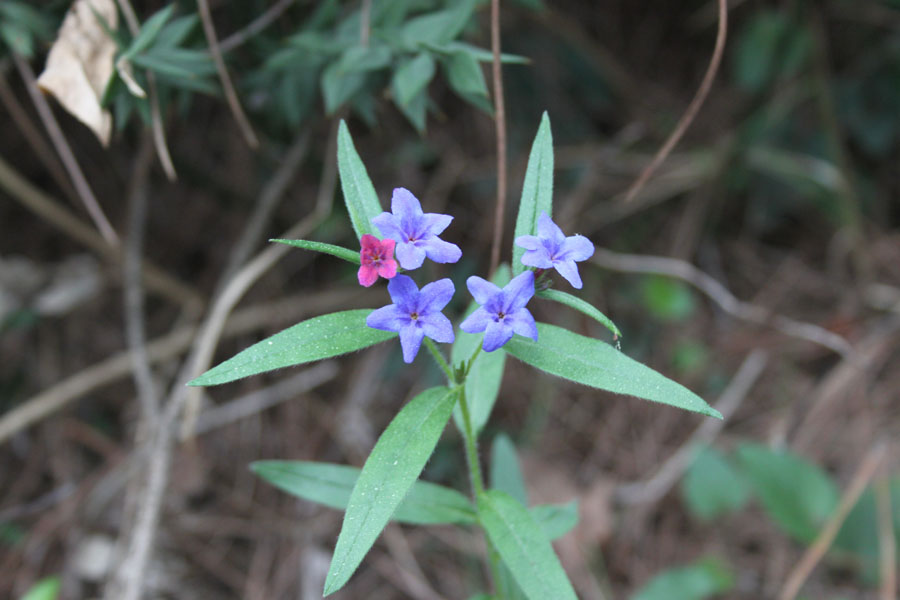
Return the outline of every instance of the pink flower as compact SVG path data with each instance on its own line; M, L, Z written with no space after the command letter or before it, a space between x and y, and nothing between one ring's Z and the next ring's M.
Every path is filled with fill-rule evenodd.
M371 234L364 234L361 239L361 247L360 256L361 264L358 274L358 281L362 286L367 287L373 285L379 276L389 279L395 277L397 270L397 264L393 257L396 242L392 239L380 240Z

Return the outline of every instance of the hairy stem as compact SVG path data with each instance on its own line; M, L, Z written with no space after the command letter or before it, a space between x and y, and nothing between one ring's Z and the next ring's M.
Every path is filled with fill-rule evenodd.
M455 384L455 377L453 371L440 351L431 339L426 337L424 340L425 344L435 361L444 373L448 379L448 384L451 385Z

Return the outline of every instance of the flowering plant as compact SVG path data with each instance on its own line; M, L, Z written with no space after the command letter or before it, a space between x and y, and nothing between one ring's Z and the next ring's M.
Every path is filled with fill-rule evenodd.
M507 584L517 586L529 599L575 599L575 593L549 542L575 526L578 509L572 505L530 507L518 489L503 489L502 478L492 478L493 488L486 487L476 444L498 395L507 354L542 371L591 387L654 401L710 416L722 418L698 396L608 344L548 323L537 323L527 306L535 297L575 309L605 325L617 339L621 332L608 318L585 300L550 287L551 267L576 289L583 287L576 263L590 258L595 247L584 235L566 236L552 220L553 151L549 120L545 113L531 150L517 216L512 266L499 268L490 281L473 274L466 285L475 301L455 333L450 319L442 313L456 291L450 278L417 285L411 275L427 258L438 263L456 263L462 254L459 247L438 237L451 225L452 216L424 212L418 199L405 188L394 189L390 213L384 212L344 122L338 132L338 165L346 206L362 248L358 251L308 240L272 240L326 253L359 265L359 284L372 286L380 276L389 280L387 291L393 303L376 309L346 310L309 319L257 343L201 375L191 385L219 385L251 375L339 355L399 337L404 362L412 363L423 343L446 377L446 385L425 389L412 398L383 432L361 470L327 463L264 461L253 463L254 471L272 483L309 500L345 509L345 516L325 584L326 596L345 586L389 520L418 524L465 524L483 528L489 548L487 559L497 598L506 597ZM471 499L452 489L417 480L452 415L462 435L471 486ZM449 361L434 342L452 345Z

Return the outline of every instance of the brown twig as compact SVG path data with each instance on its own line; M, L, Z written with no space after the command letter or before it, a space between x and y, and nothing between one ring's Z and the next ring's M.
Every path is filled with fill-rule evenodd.
M243 44L249 39L264 29L273 22L288 8L297 0L280 0L244 28L230 35L220 42L219 48L222 53L227 53Z
M719 11L717 36L712 57L701 84L687 109L666 141L630 188L624 197L626 202L632 200L674 148L693 121L709 93L722 59L727 33L727 15L728 11L727 0L718 0Z
M786 582L778 596L778 600L793 600L813 570L828 550L850 511L855 505L866 486L872 478L886 455L887 445L883 441L879 441L874 444L865 457L856 472L850 484L844 493L837 508L827 521L817 537L787 578Z
M215 30L209 5L207 0L196 0L203 26L205 36L220 80L222 84L228 106L232 113L247 144L254 149L259 148L259 142L242 108L224 61Z
M503 90L500 39L500 13L499 0L491 0L491 43L493 56L492 69L496 131L497 163L497 196L489 272L493 273L499 264L507 190L507 172L505 107Z
M693 285L717 304L727 313L739 319L758 324L769 324L786 335L815 343L830 349L852 362L856 362L857 353L853 346L843 337L816 325L799 321L777 314L758 306L739 300L719 282L690 263L677 259L663 257L620 254L598 247L591 261L605 268L622 272L655 274L676 278Z
M360 46L368 46L371 24L371 0L361 0L360 33Z
M97 228L108 243L113 246L118 245L119 241L118 237L99 204L78 163L49 105L37 86L35 75L29 63L16 53L12 52L13 59L30 97L71 180L81 200Z
M159 103L155 74L148 69L146 75L148 81L151 122L151 127L154 143L160 162L167 177L171 181L176 181L177 175L167 145ZM135 11L129 0L116 0L125 18L129 30L132 36L137 36L140 30L140 25Z
M649 479L620 485L614 490L614 500L621 505L631 505L656 502L665 495L678 480L689 466L697 446L709 444L721 430L727 420L738 408L764 370L768 360L767 354L760 350L754 350L745 359L714 407L724 416L722 420L706 419L680 448Z
M28 115L9 86L4 73L0 73L0 100L25 139L34 151L38 158L53 178L56 183L69 198L77 203L79 198L57 157Z
M122 260L122 255L118 248L111 246L88 225L22 176L0 157L0 187L27 208L67 235L100 255L117 262ZM183 305L191 312L196 312L204 302L202 296L188 285L175 279L158 267L145 260L143 268L143 279L148 288L163 296Z
M138 152L128 194L128 200L130 215L123 264L123 278L126 336L131 355L133 359L132 369L143 419L149 422L159 417L160 400L147 353L144 320L144 295L142 287L142 259L143 243L147 218L148 179L152 157L152 143L149 137L144 136Z

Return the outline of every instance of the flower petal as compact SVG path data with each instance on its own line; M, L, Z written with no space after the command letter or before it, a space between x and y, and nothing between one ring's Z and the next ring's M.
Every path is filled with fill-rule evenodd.
M376 267L369 265L361 265L358 271L358 280L359 284L365 287L369 287L374 284L378 277L378 273Z
M364 234L360 239L360 243L362 251L373 251L378 249L380 241L378 238L373 235L369 234Z
M442 240L436 237L419 242L419 247L423 248L428 258L437 263L456 263L460 258L462 253L460 248L456 245Z
M400 220L389 212L384 212L371 219L372 223L379 229L384 236L393 240L399 241L404 240L402 231L400 227Z
M452 343L455 337L452 325L449 319L439 311L428 315L420 319L422 329L425 335L439 343Z
M411 278L404 275L397 275L388 282L388 291L395 305L408 316L417 309L419 290Z
M487 310L482 307L479 307L460 324L459 326L462 331L469 333L478 333L484 331L488 325L494 321L493 317Z
M515 312L525 306L535 293L534 286L534 272L527 270L514 278L503 288L504 300L504 307L507 314Z
M404 362L411 363L417 354L425 334L422 328L411 324L400 329L399 333Z
M548 251L542 246L535 250L526 250L521 259L522 264L529 266L546 269L552 267L553 263L550 258Z
M575 289L582 289L582 281L579 274L577 266L573 260L561 260L554 263L554 267L560 275L566 279Z
M423 215L421 205L419 201L408 189L400 187L393 190L391 205L391 213L401 221L411 218L415 218Z
M410 323L409 315L400 311L396 305L392 304L375 310L367 316L366 321L367 326L376 329L386 331L399 331Z
M567 237L561 246L558 257L562 259L567 259L575 261L583 261L591 257L594 253L595 249L593 244L589 239L584 236L576 234L572 236Z
M506 321L510 323L512 329L515 333L531 339L537 342L538 334L535 321L531 313L526 308L522 308L511 315L507 316Z
M502 291L498 286L478 276L470 276L467 280L467 288L477 303L483 305L492 297Z
M445 230L449 226L453 219L453 216L437 213L425 213L421 222L422 230L422 237L426 238L428 237L437 236Z
M397 262L392 259L387 259L382 261L377 268L377 274L386 279L391 279L395 277L397 273Z
M538 236L552 242L554 246L558 246L564 242L565 236L561 230L544 210L538 218Z
M423 248L417 247L414 243L404 242L401 241L396 248L396 256L402 268L406 270L413 270L419 268L423 263L427 252Z
M491 352L504 345L513 335L513 328L504 321L492 322L486 327L483 342L483 349L487 352Z
M420 291L417 307L420 314L426 314L439 313L449 303L455 291L455 287L452 281L448 277L425 285Z
M540 237L531 235L524 235L516 238L514 244L527 250L537 250L544 247Z

